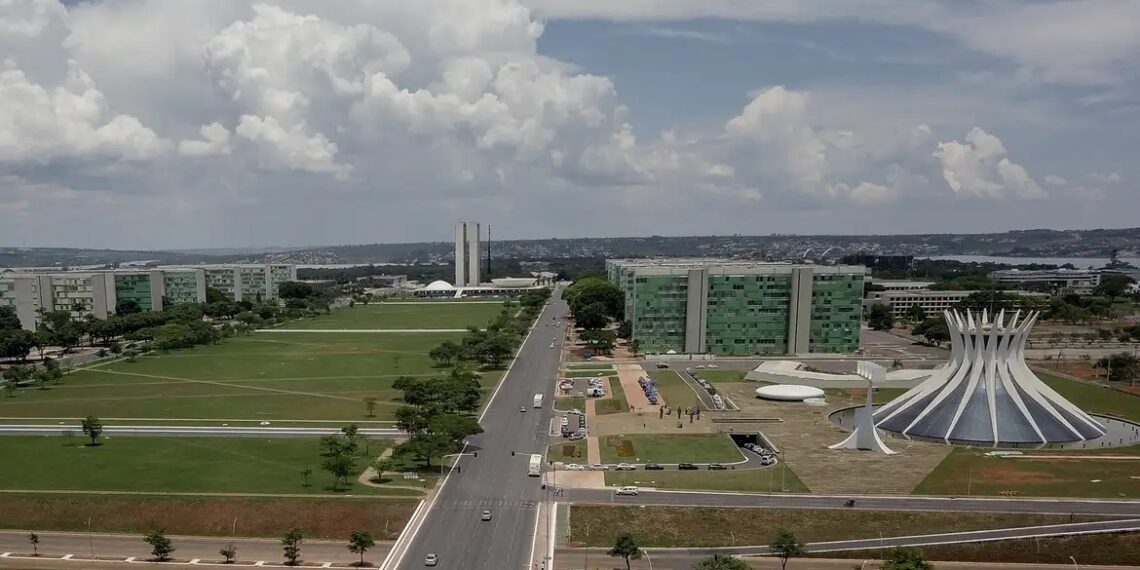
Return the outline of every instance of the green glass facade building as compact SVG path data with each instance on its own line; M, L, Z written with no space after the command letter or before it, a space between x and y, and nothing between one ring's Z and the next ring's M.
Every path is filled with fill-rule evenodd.
M625 313L640 351L650 353L667 352L747 356L816 353L848 353L858 350L862 298L866 269L859 266L820 266L705 259L688 260L607 260L607 276L625 293Z

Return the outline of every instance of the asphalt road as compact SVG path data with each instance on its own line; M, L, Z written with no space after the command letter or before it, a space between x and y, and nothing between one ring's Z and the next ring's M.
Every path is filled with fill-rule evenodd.
M137 557L140 561L150 556L150 546L143 542L141 535L68 533L40 531L38 550L42 557L71 555L76 558L104 557L111 558ZM238 562L277 564L283 563L282 548L279 539L171 536L175 550L173 557L177 560L192 560L211 561L222 560L218 550L231 541L236 546ZM352 563L360 558L347 550L346 542L305 540L300 553L306 562ZM0 531L0 554L30 555L32 551L26 531ZM366 559L376 565L386 554L390 544L378 544L366 554ZM13 561L19 558L8 558Z
M103 436L147 436L170 437L252 437L261 438L284 437L309 437L314 438L341 433L339 427L234 427L212 426L124 426L104 425ZM83 435L80 424L0 424L0 435ZM395 428L364 428L359 429L359 435L370 437L403 438L405 433Z
M1140 501L1123 501L1088 499L1044 499L893 496L856 497L855 510L867 510L944 511L1010 513L1107 515L1127 517L1140 517ZM722 507L749 507L807 509L843 509L848 496L783 495L669 491L643 491L637 496L615 496L611 490L579 489L567 488L560 501L574 503Z
M434 553L440 558L438 568L472 570L516 570L530 567L538 504L544 497L539 477L527 476L529 454L544 454L548 442L547 429L551 418L564 329L554 325L553 316L563 325L568 309L556 290L554 299L543 311L482 418L484 433L469 440L468 454L460 459L458 468L445 483L402 559L390 567L401 569L422 568L427 554ZM535 393L544 393L543 408L532 408ZM492 521L480 521L482 510L491 510ZM541 550L533 554L537 559L543 556Z

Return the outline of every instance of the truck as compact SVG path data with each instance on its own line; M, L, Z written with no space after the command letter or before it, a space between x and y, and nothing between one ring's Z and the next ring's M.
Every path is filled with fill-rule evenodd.
M532 454L529 459L528 472L528 476L540 476L541 474L542 463L543 459L541 454Z
M533 404L533 408L542 408L543 394L539 393L534 395Z

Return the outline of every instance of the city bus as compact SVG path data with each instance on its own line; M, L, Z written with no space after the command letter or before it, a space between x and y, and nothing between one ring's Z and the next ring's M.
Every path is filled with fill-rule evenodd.
M528 476L540 476L541 474L542 463L543 459L541 454L531 454L528 467Z

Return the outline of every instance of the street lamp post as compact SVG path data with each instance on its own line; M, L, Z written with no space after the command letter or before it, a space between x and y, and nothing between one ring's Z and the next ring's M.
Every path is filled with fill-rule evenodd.
M653 569L653 566L651 558L649 554L648 550L642 549L642 551L645 555L646 558L649 563L650 569L651 570Z
M1079 570L1079 566L1074 556L1070 555L1070 559L1073 563L1074 568L1075 570Z

